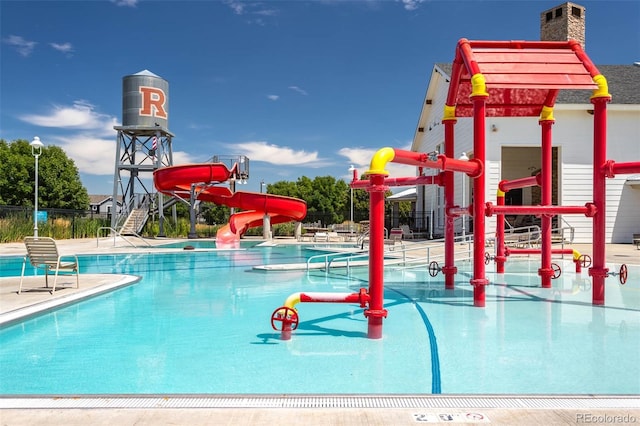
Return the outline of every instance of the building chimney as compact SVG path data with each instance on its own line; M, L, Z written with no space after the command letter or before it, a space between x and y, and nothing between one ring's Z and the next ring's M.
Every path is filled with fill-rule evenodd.
M585 7L579 5L574 3L567 2L541 13L540 18L540 39L543 41L565 41L573 39L579 42L584 50L585 48L585 34L586 30L585 21Z

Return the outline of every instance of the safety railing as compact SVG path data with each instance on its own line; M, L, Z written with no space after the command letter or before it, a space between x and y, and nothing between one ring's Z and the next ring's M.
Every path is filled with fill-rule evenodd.
M428 266L432 261L437 260L444 259L444 239L438 239L429 241L422 243L413 243L409 245L397 245L391 246L384 250L384 258L385 266L389 266L405 268L416 268ZM322 269L326 272L337 269L344 268L347 274L350 275L352 267L368 267L368 263L361 262L369 257L369 250L363 250L352 251L348 253L341 252L337 253L327 253L311 256L307 261L307 271L314 269ZM459 236L455 238L456 247L463 245L463 249L454 250L454 258L458 261L462 261L471 259L473 254L472 243L467 237ZM416 254L412 256L410 252L420 252L424 250L424 253ZM314 268L310 265L317 265L320 264L324 266ZM323 260L317 262L318 258Z
M111 227L100 227L97 231L97 247L99 247L101 230L102 232L107 230L111 231L111 236L113 236L113 245L115 248L116 242L116 238L119 237L121 238L130 245L135 248L137 248L137 246L124 236L120 234L117 230ZM134 233L130 235L132 235L136 237L148 246L151 247L153 246L141 236Z

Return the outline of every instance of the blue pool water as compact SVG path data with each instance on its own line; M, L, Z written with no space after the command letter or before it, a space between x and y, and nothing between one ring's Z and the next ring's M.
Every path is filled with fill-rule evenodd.
M474 308L470 278L471 263L460 262L455 291L445 290L442 276L430 277L426 270L385 269L385 307L388 311L381 340L367 339L367 322L359 306L348 304L299 304L300 325L287 342L270 325L271 314L292 293L301 291L354 292L367 285L367 270L352 269L350 277L342 269L334 272L261 272L251 269L253 265L302 262L316 252L291 245L228 251L180 251L173 253L81 256L81 273L125 273L143 276L139 283L0 329L0 394L138 394L151 393L304 394L393 394L414 393L491 394L640 394L640 267L630 266L628 283L622 287L614 277L607 279L606 307L592 307L590 281L586 271L576 277L570 261L558 260L565 271L549 290L540 288L536 261L509 261L506 275L489 274L486 308ZM21 258L0 258L3 275L19 274ZM620 265L608 265L613 271Z

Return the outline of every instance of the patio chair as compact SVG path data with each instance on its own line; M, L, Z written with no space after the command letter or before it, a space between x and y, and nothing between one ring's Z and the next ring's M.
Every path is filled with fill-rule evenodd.
M385 239L384 242L387 245L394 245L398 243L402 244L403 231L399 228L392 228L390 232L389 238Z
M18 294L21 294L27 260L35 268L45 270L45 278L46 288L49 288L48 283L48 278L49 272L55 272L55 276L51 294L55 292L59 272L68 272L75 273L76 277L76 288L79 288L79 267L77 255L59 255L56 243L54 239L46 237L26 237L24 241L27 250L27 254L23 260L22 272ZM63 258L73 258L73 261L68 260L63 260Z
M333 231L327 233L327 238L329 242L342 242L343 240L342 236L339 235L338 232Z
M328 236L329 235L325 232L316 232L314 236L314 241L317 242L327 242L329 241Z
M403 238L406 239L414 239L414 234L412 230L410 229L408 225L401 225L400 228L402 230Z

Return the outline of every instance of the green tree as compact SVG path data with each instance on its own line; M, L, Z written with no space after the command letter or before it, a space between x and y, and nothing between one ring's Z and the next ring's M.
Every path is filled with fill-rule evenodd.
M230 208L226 206L207 202L208 203L202 203L200 207L200 211L202 215L205 219L206 223L210 225L217 225L224 224L228 222L230 217Z
M42 149L42 153L39 159L39 208L53 208L87 210L89 206L89 198L86 188L82 185L77 167L61 148L54 146L47 146ZM35 163L29 142L25 140L16 140L10 143L0 139L0 204L20 206L33 206L34 202L35 168Z
M349 211L350 193L350 189L347 183L332 176L322 176L316 177L312 180L306 176L302 176L295 182L281 181L267 185L267 192L272 194L288 196L306 200L308 215L312 217L321 215L326 224L341 223L349 218L344 214Z

